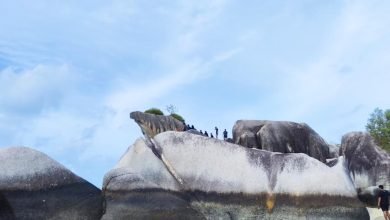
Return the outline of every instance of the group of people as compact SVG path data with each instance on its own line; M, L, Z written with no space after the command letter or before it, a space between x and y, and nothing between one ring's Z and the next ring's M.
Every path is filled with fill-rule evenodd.
M214 134L211 132L210 134L206 131L199 130L199 133L202 135L209 137L214 138ZM185 130L189 130L193 129L194 130L198 130L193 126L195 125L191 125L191 127L188 123L185 127ZM223 140L227 140L228 138L228 133L226 129L224 129L223 134ZM218 138L219 130L217 126L215 126L215 138L219 139Z

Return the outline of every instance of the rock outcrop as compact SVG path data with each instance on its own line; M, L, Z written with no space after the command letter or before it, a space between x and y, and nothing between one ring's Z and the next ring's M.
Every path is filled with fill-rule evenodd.
M158 115L136 111L137 112L131 112L130 114L130 118L134 120L141 128L142 132L150 137L153 137L158 134L167 131L184 131L185 129L185 124L182 122L170 116Z
M342 141L340 151L340 155L344 156L347 162L347 165L353 179L356 188L364 188L372 186L384 185L388 188L390 185L390 155L375 144L374 140L368 133L362 132L351 132L342 136Z
M325 141L312 129L307 124L282 121L249 120L238 120L233 127L233 137L234 143L251 148L256 148L274 152L289 153L303 153L326 163L326 159L330 157L329 152L329 148Z
M106 209L102 219L253 219L369 219L368 213L359 201L353 184L344 165L342 158L333 167L329 167L317 160L304 154L284 154L255 149L245 148L219 140L183 132L165 132L155 136L152 142L158 153L151 149L150 143L143 139L138 139L122 157L117 166L105 175L103 189L106 200Z
M14 147L8 148L0 149L0 204L1 208L0 219L7 219L87 219L95 220L100 218L102 214L102 200L101 191L97 188L83 179L77 176L63 166L58 163L44 154L35 150L24 147ZM2 209L6 209L5 213Z
M342 141L340 149L340 155L344 156L346 160L348 169L354 182L355 187L359 193L359 198L368 204L375 207L376 205L377 185L384 185L386 189L390 189L390 155L375 144L374 140L368 133L362 132L351 132L342 136Z

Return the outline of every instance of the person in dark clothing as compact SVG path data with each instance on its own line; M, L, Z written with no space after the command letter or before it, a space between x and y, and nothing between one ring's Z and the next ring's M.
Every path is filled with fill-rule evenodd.
M208 137L209 136L206 130L204 133L204 135Z
M218 139L218 127L215 126L216 139L217 137Z
M200 129L200 134L203 135L202 129L201 131Z
M192 124L191 129L195 129L194 124L193 126Z
M214 138L213 134L211 132L210 137L213 138Z
M227 140L228 136L228 131L227 133L226 129L224 129L223 136L224 136L224 140Z
M385 220L390 220L389 209L389 193L386 189L385 191L383 185L379 185L379 189L380 189L378 196L378 209L381 208L383 212Z

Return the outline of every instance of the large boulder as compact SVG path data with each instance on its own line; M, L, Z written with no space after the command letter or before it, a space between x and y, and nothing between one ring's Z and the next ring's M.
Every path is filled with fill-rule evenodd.
M250 120L238 120L233 127L233 137L234 143L251 148L256 148L274 152L289 153L304 153L325 163L326 159L330 157L329 148L326 142L311 128L307 124L282 121L251 120Z
M353 179L356 188L364 188L372 186L384 185L388 187L390 186L390 155L375 144L374 140L368 133L362 132L351 132L343 135L340 151L340 155L344 156L347 162L347 166Z
M184 123L178 120L171 116L158 115L136 111L130 113L130 118L134 120L140 127L143 133L149 137L153 137L158 134L167 131L184 131L186 127Z
M368 213L357 198L357 194L346 169L342 157L334 167L329 167L321 162L304 154L285 154L247 148L219 140L183 132L164 132L152 139L153 147L147 140L139 139L128 150L113 169L105 175L103 189L106 200L106 209L102 219L255 219L369 219ZM157 150L152 150L154 146Z
M340 155L344 156L346 160L348 169L354 182L355 187L359 193L359 197L368 204L374 206L376 205L376 196L377 194L376 189L378 185L384 185L386 189L390 189L390 155L375 144L374 140L368 133L362 132L351 132L343 135L340 151Z
M101 191L97 188L83 179L77 176L60 164L42 153L32 149L24 147L13 147L0 149L0 218L5 219L78 219L95 220L100 218L102 214L102 201ZM2 209L7 209L4 213ZM5 214L7 217L2 218Z

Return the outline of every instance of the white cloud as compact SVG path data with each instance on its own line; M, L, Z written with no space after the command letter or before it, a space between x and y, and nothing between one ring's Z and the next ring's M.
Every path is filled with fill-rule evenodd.
M35 68L18 71L12 68L6 68L0 72L0 86L2 89L0 96L0 110L7 111L17 110L32 111L30 109L43 108L45 104L49 106L59 101L67 90L73 87L77 77L71 73L70 69L67 65L55 66L38 65Z
M386 28L390 23L390 18L384 11L383 6L371 2L355 1L347 1L331 32L325 37L317 57L313 58L314 62L306 63L306 60L284 69L282 84L278 84L279 89L275 89L277 92L273 99L278 110L274 112L289 120L304 121L308 123L322 135L332 142L339 142L342 135L353 130L363 130L369 114L375 107L388 108L390 102L384 94L390 93L390 89L387 85L390 80L388 72L390 68L389 55L390 48L386 42L390 35L390 31Z
M367 91L365 87L371 87L370 83L376 84L379 87L384 88L386 81L390 80L389 75L384 72L377 71L380 69L385 70L390 68L390 63L383 62L383 57L388 57L390 53L379 49L366 54L369 49L377 44L376 40L389 36L389 31L385 28L378 27L384 27L389 23L388 16L383 17L383 14L377 14L378 10L368 10L375 6L369 3L357 2L348 2L341 14L333 32L329 34L328 40L323 45L323 51L316 61L307 65L299 66L292 70L286 70L287 76L284 80L284 86L279 95L287 98L289 105L295 105L293 115L300 117L314 111L317 111L327 106L338 104L342 105L347 103L366 104L370 105L374 104L370 100L374 99L378 94L375 89ZM364 57L365 62L361 62L362 57Z

